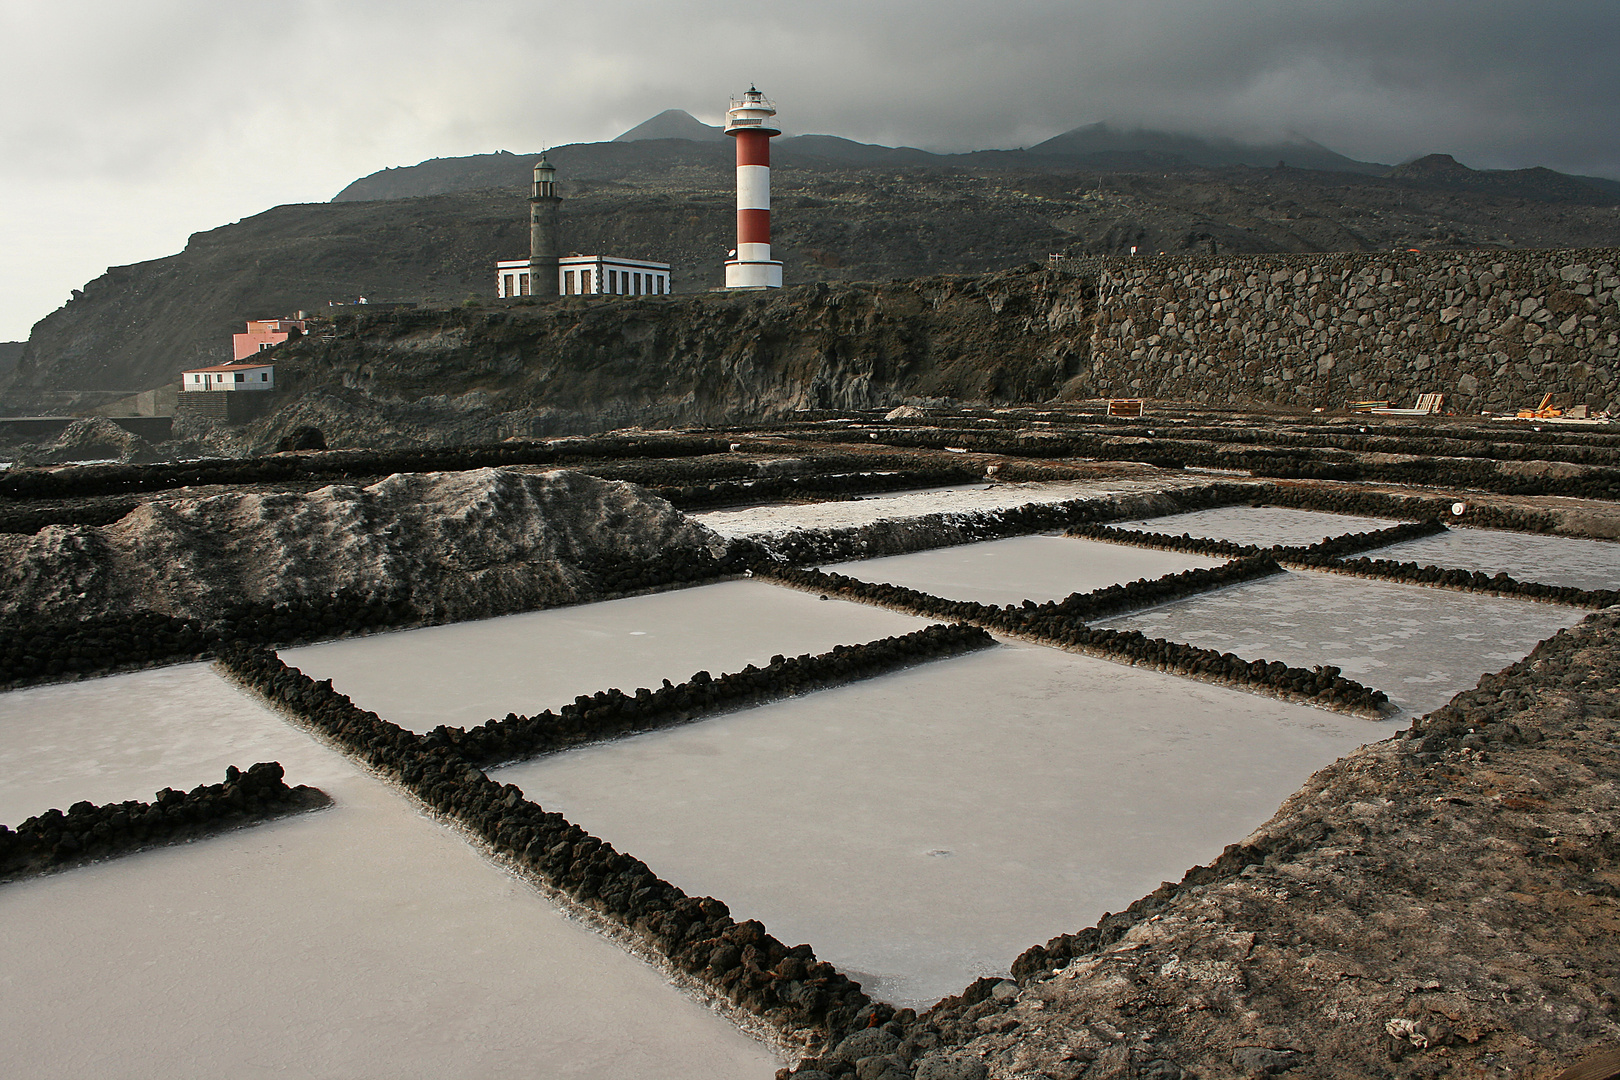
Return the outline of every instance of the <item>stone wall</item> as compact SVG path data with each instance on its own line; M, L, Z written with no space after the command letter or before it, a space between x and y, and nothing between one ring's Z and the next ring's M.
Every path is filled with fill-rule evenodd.
M283 402L275 391L228 391L185 391L177 393L175 409L177 415L225 421L232 423L245 423L271 412Z
M1422 392L1445 392L1448 412L1499 412L1536 404L1544 393L1553 393L1557 404L1620 410L1620 249L1571 251L1484 251L1429 253L1290 254L1211 258L1109 259L1072 268L1095 282L1096 308L1090 368L1068 388L1071 396L1138 396L1227 404L1256 401L1299 407L1341 408L1348 400L1387 399L1409 407Z

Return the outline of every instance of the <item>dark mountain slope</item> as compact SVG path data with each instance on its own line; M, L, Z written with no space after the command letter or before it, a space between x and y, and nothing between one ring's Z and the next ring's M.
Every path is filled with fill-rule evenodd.
M722 128L702 123L686 111L679 109L669 109L630 129L615 138L613 142L629 142L662 139L679 139L703 142L718 142L726 139Z
M26 344L25 342L0 342L0 383L11 373L21 356Z
M558 146L545 151L562 179L571 183L613 182L678 184L734 184L732 141L722 135L719 141L648 135L631 140ZM418 165L384 170L352 182L334 197L334 202L392 199L490 189L526 191L539 152L516 154L500 152L463 158L429 160ZM786 136L772 141L773 166L813 171L837 170L851 166L949 165L952 160L919 149L876 146L827 135ZM1036 160L1028 164L1038 168L1050 163Z
M289 205L192 237L183 252L163 259L112 269L86 285L82 293L36 325L9 384L0 395L7 404L70 405L46 396L48 391L137 391L176 382L182 369L229 359L230 335L241 330L243 320L326 308L329 301L382 300L431 292L460 297L491 276L494 253L528 244L520 199L461 194L390 203Z
M1390 178L1421 188L1480 191L1515 198L1532 199L1552 203L1571 203L1581 205L1612 205L1620 193L1582 179L1540 167L1518 170L1474 170L1445 154L1431 154L1396 167L1387 173Z
M636 141L562 145L546 151L561 179L572 183L611 180L632 182L680 176L684 170L695 170L705 176L730 178L733 165L729 138L724 145L694 142L687 139L649 139ZM333 202L367 201L493 189L525 193L532 178L533 165L540 155L538 151L516 155L505 151L463 158L435 159L412 166L384 170L356 180L333 197Z
M1353 160L1307 139L1271 144L1246 144L1231 139L1211 138L1141 129L1121 130L1097 123L1076 128L1029 148L1030 155L1089 160L1118 156L1148 156L1164 159L1179 159L1189 164L1214 168L1235 165L1270 167L1281 161L1294 168L1378 175L1386 172L1390 166Z
M979 273L1044 260L1049 254L1218 253L1492 247L1588 247L1620 244L1620 199L1542 169L1498 175L1435 162L1382 177L1295 168L1199 167L1177 158L1126 167L1131 152L1119 151L1120 168L1079 168L1058 158L1020 150L942 158L915 150L867 147L824 135L777 140L772 241L790 282L882 280L946 273ZM446 305L493 293L493 262L527 254L526 195L533 157L506 153L432 161L359 180L333 203L282 207L194 237L179 255L111 270L37 325L11 379L0 383L4 410L70 407L73 393L144 390L172 382L182 368L222 358L243 319L322 309L329 301L402 300ZM720 286L722 259L734 242L734 172L728 143L653 139L560 147L550 153L564 186L564 249L670 261L678 293Z

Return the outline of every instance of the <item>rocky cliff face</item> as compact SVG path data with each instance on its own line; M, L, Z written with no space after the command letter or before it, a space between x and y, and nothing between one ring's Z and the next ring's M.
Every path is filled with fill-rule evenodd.
M1423 392L1443 392L1453 410L1510 409L1553 393L1557 404L1620 409L1620 251L1242 257L1200 260L1110 260L1060 272L1034 268L981 276L926 278L880 285L814 285L765 294L713 294L702 297L572 299L475 310L382 313L347 317L329 333L287 344L277 354L293 404L249 430L251 448L265 450L298 426L318 426L332 445L404 445L590 431L616 427L769 422L803 410L876 408L932 397L995 403L1134 396L1227 405L1338 409L1348 400L1377 397L1410 405Z
M486 441L518 435L566 433L621 427L735 423L789 416L800 410L872 408L919 397L1014 401L1051 399L1086 364L1090 323L1086 284L1080 278L1031 269L965 278L926 278L878 286L814 285L763 293L685 297L576 299L476 310L366 314L342 318L331 333L289 343L278 350L278 379L284 375L293 403L249 430L253 446L272 448L280 436L305 424L321 428L330 445L400 445Z

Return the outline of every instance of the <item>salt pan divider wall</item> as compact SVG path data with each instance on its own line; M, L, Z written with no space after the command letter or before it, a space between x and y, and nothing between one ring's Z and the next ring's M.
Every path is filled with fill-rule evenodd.
M785 947L757 921L734 922L725 904L711 897L694 898L661 879L643 863L524 798L520 789L490 780L473 759L508 759L684 721L700 714L887 672L918 661L953 655L991 644L988 635L975 627L935 625L910 634L791 660L777 657L769 667L713 678L703 671L686 683L632 696L605 692L534 718L511 716L468 732L441 727L423 737L357 707L326 680L316 682L265 649L234 642L223 650L220 663L231 676L451 820L526 875L657 953L694 985L749 1016L761 1018L789 1046L833 1045L848 1031L893 1015L806 946Z
M1379 716L1389 700L1386 694L1342 677L1337 667L1318 667L1310 671L1277 662L1249 661L1232 654L1145 636L1135 631L1124 632L1087 626L1086 621L1283 572L1277 562L1267 554L1208 569L1192 570L1154 580L1114 586L1040 605L1026 599L1022 607L995 607L971 601L955 601L899 586L873 583L817 570L782 568L767 571L767 576L785 584L929 617L949 617L1053 647L1083 652L1133 665L1142 665L1206 681L1272 692L1281 697L1362 715Z
M1094 525L1075 526L1066 535L1130 546L1203 554L1252 557L1268 553L1284 564L1363 578L1370 578L1596 609L1620 603L1620 591L1583 589L1519 581L1502 571L1492 576L1482 572L1363 557L1347 560L1343 556L1384 547L1406 540L1446 532L1447 528L1438 522L1408 523L1385 529L1336 537L1308 547L1275 546L1269 549L1210 538L1170 535Z
M0 882L71 866L85 861L131 854L150 847L184 842L220 832L330 805L331 800L321 790L302 785L287 787L280 763L267 762L255 764L244 773L233 765L227 768L223 784L201 785L187 792L164 787L150 804L137 801L97 805L84 801L74 803L66 812L53 808L22 822L15 831L0 823Z

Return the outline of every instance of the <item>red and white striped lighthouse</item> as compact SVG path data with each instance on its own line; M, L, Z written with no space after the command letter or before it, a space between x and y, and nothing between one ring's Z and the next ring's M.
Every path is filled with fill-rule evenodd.
M769 140L781 132L770 123L776 112L773 104L752 85L741 100L732 99L725 133L733 137L736 142L738 239L734 256L726 262L726 288L731 289L781 288L782 284L782 263L771 260L769 212L770 199Z

